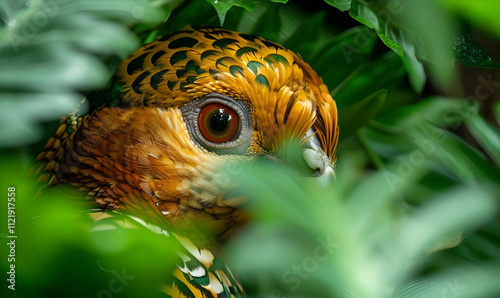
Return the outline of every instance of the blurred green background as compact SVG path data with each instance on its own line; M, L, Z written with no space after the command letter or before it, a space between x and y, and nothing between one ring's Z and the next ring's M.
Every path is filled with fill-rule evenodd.
M85 215L86 203L81 194L69 187L57 187L38 194L41 187L27 173L48 137L55 131L60 117L78 109L83 114L101 103L79 104L89 92L104 88L119 62L144 43L187 26L215 26L262 36L294 50L317 71L329 88L339 108L340 135L336 182L325 186L266 164L247 168L234 178L242 184L240 191L251 198L247 206L255 215L255 221L229 243L222 257L242 281L249 297L500 297L500 227L499 222L500 180L500 29L498 1L426 0L328 0L315 2L234 0L98 0L0 0L0 149L1 223L2 297L164 297L157 290L175 265L175 246L166 237L138 229L124 229L114 225L95 227ZM16 292L7 289L8 254L7 205L8 187L16 187Z

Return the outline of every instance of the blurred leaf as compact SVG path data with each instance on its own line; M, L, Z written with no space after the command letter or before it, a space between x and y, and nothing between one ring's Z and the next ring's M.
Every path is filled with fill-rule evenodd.
M258 271L270 282L276 281L275 287L284 293L293 293L300 296L328 295L335 296L347 289L356 296L385 297L388 287L401 284L411 272L402 273L401 268L406 268L415 262L420 266L428 251L458 231L469 230L492 218L495 208L492 192L487 188L482 189L466 186L453 189L431 198L428 203L409 213L399 211L397 197L406 193L421 171L417 170L403 178L405 182L391 187L383 171L365 177L356 184L347 186L340 180L333 185L321 185L312 180L302 179L268 163L244 166L240 175L232 177L242 185L241 191L250 196L250 205L255 213L260 215L251 226L249 232L233 243L231 262L246 276L255 276ZM323 286L321 290L306 286L315 280ZM268 254L277 254L275 266L269 264ZM300 272L307 272L307 283L302 283ZM263 258L254 258L256 249ZM319 252L328 256L319 260ZM293 176L293 183L287 175ZM287 263L285 258L293 258ZM312 239L304 240L305 235ZM250 243L259 243L258 247Z
M476 114L465 120L466 125L469 130L474 137L477 142L481 145L496 164L500 166L500 130L489 123L481 116Z
M423 253L422 249L428 251L443 240L451 236L455 237L457 232L473 228L489 220L494 217L495 202L493 194L489 190L485 190L475 187L462 187L439 194L416 210L408 220L403 220L401 229L406 235L399 234L401 243L396 244L403 249L403 254L413 254L417 255Z
M500 9L500 2L493 0L470 1L464 0L441 0L447 7L454 11L458 12L471 20L486 30L488 30L500 37L500 20L497 13Z
M32 179L27 177L25 163L19 154L2 154L0 158L0 187L5 190L9 187L15 187L16 198L15 205L16 217L15 234L17 235L15 268L16 272L16 297L70 297L77 296L92 297L104 295L111 291L116 294L120 291L120 297L139 297L142 293L148 297L162 297L158 295L159 288L167 284L178 260L176 252L178 248L174 239L153 233L147 229L138 227L126 229L121 226L123 218L116 214L114 229L104 229L101 224L99 229L88 230L94 222L86 215L91 206L85 198L85 194L72 187L65 185L37 192L39 188ZM3 204L0 218L6 222L7 204ZM4 268L10 266L6 258L1 258L0 265ZM5 247L6 234L2 232L0 238ZM22 287L21 284L29 284L29 287ZM7 290L3 287L2 294ZM11 291L6 297L11 297ZM2 246L2 253L6 252ZM44 270L32 270L38 268Z
M15 88L21 90L48 92L68 91L78 89L88 89L94 87L103 87L109 75L103 64L94 57L73 50L63 43L51 43L43 46L44 47L36 46L23 47L22 51L19 55L9 49L0 49L0 66L4 69L9 69L9 72L0 72L0 88L9 89Z
M207 1L211 4L212 4L215 9L216 10L219 17L221 27L222 26L223 26L225 18L226 15L229 9L233 6L239 6L244 8L249 11L251 11L254 9L255 5L253 0L205 0Z
M4 98L0 102L0 125L3 129L0 132L0 140L9 140L9 144L1 144L4 145L17 146L26 144L39 139L43 136L40 132L37 123L44 121L48 121L59 118L63 115L68 114L82 101L83 97L70 93L56 93L52 94L48 93L19 93L17 94L3 94ZM85 112L87 106L82 106L80 111Z
M280 6L276 5L270 5L266 10L259 18L251 30L252 34L263 37L267 39L276 41L278 39L282 24L281 20L279 16L279 10Z
M409 45L404 53L403 58L403 63L408 74L410 82L414 90L418 93L422 92L427 78L422 63L416 58L415 49L413 46Z
M352 105L344 106L342 112L339 116L339 126L342 127L343 134L349 135L351 134L361 127L367 124L379 111L383 105L387 94L387 90L382 89L361 100L356 102Z
M500 125L500 102L496 102L495 104L494 102L493 108L493 112L495 117L498 124Z
M122 58L127 57L130 52L134 50L137 45L135 36L127 29L115 23L90 16L82 14L77 14L70 17L66 16L61 16L54 20L54 26L58 26L56 31L42 32L33 38L33 43L38 44L49 44L53 42L58 43L67 43L80 50L85 50L92 53L99 54L115 54ZM99 38L96 38L95 31L99 31Z
M500 168L496 166L486 159L485 156L456 136L446 131L442 131L442 137L444 141L440 144L442 149L437 151L436 152L438 156L448 168L451 174L457 177L466 183L475 184L479 181L486 181L498 185L498 179L496 179L500 174Z
M406 40L402 43L406 52L405 57L408 61L408 65L407 69L410 74L410 79L414 87L419 86L419 82L425 82L425 74L419 61L415 60L415 58L426 62L427 71L438 86L450 92L455 89L457 80L455 71L453 68L453 51L450 46L450 42L454 37L454 18L440 5L433 0L428 0L414 1L406 0L401 3L400 8L396 14L392 14L393 18L397 21L397 26L401 28L408 33L401 36ZM422 22L422 16L424 15L433 21L431 22Z
M123 59L138 46L137 37L130 32L126 26L142 21L153 22L164 20L164 10L158 9L148 0L124 1L114 0L93 1L87 0L74 1L7 1L2 3L2 13L7 21L0 34L0 66L4 71L0 73L0 92L4 93L3 98L9 106L1 111L17 111L16 124L10 127L9 131L1 133L0 146L5 147L30 143L37 139L39 122L59 119L62 114L74 109L82 97L77 92L90 90L103 87L113 72L116 65L105 60ZM48 111L42 116L33 115L34 109ZM35 103L34 99L40 99L41 103ZM55 100L45 100L52 96Z
M300 54L304 61L311 61L314 53L318 51L317 47L320 35L320 30L317 28L321 28L324 21L325 16L325 12L319 12L310 17L300 24L289 38L281 44L285 47L291 49Z
M416 298L437 297L493 297L497 296L500 291L500 285L494 282L496 276L500 275L500 271L498 267L485 264L480 268L469 264L460 266L457 266L452 269L444 270L434 274L430 277L413 279L407 282L393 292L392 295L396 297L412 297Z
M451 99L434 96L429 98L421 99L420 101L408 106L403 106L387 109L377 116L377 121L391 127L400 132L418 128L426 122L445 127L447 127L458 124L458 121L461 120L461 116L457 112L458 108L461 107L462 102L456 99Z
M500 284L494 280L500 273L500 268L485 263L481 268L469 264L460 266L457 266L450 270L444 270L420 281L417 286L411 284L405 289L395 293L397 297L413 297L417 298L434 297L458 297L462 296L477 297L496 297L500 291Z
M77 0L73 1L59 1L65 4L60 6L61 11L60 14L69 14L85 12L90 12L94 15L105 19L116 20L120 23L129 25L142 20L143 21L151 23L162 21L165 19L165 12L162 10L157 8L153 1L147 0L136 0L132 1L110 0L98 1L90 0ZM161 1L156 2L161 4Z

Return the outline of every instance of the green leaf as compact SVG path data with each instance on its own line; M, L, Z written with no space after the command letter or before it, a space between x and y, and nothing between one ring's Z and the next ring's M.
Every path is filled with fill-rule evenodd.
M415 51L415 47L409 46L406 50L403 55L403 64L408 74L409 79L410 83L414 90L418 93L422 92L423 88L424 88L427 76L426 76L423 64L417 59Z
M345 135L349 135L355 132L356 130L370 122L370 121L380 110L384 103L387 93L387 89L382 89L377 91L363 99L356 102L352 105L344 106L339 114L339 126L342 127L342 133ZM354 122L353 119L357 119Z
M259 18L250 32L254 35L260 36L273 41L277 41L279 37L279 33L282 27L282 23L279 15L280 5L269 5L266 10Z
M398 14L392 15L401 32L408 32L402 35L403 40L396 39L403 47L408 61L407 65L412 85L417 90L421 90L425 81L425 74L421 65L420 61L424 61L428 72L432 80L441 88L448 91L452 91L456 88L457 78L456 71L453 67L453 52L450 46L450 41L454 38L455 20L437 1L431 0L423 0L419 1L404 1ZM422 15L424 15L433 22L422 22Z
M83 98L81 95L69 93L64 94L62 93L27 93L9 94L4 93L0 102L0 126L9 128L0 131L0 147L24 145L37 140L43 136L37 123L44 121L48 121L59 118L63 115L67 115L76 108ZM82 112L85 112L85 107L82 107Z
M386 24L386 22L381 16L376 13L368 6L364 4L359 2L355 2L352 7L349 11L350 16L359 22L374 30L378 35L383 42L391 49L401 56L403 55L403 51L402 46L395 41L390 39L387 35L392 35L395 37L393 32L391 32L390 24Z
M223 26L226 14L232 6L237 6L242 7L249 11L251 11L254 9L255 5L253 0L205 0L207 1L211 4L212 4L215 9L217 12L220 21L220 25Z
M300 24L288 39L281 44L285 47L291 49L295 52L301 55L302 58L307 62L312 60L313 54L318 51L318 44L320 36L320 32L319 28L323 27L324 19L326 14L322 11L313 15Z
M415 91L421 92L425 83L426 78L424 73L422 64L417 57L416 51L416 40L414 34L402 25L396 22L393 15L398 11L396 8L386 7L377 2L366 2L357 0L352 3L352 7L349 11L350 16L359 22L374 30L384 44L403 58L405 67L407 69L411 84Z
M133 24L142 21L151 23L163 21L167 18L164 9L159 9L153 5L152 1L146 0L125 1L117 0L105 0L101 1L83 0L76 0L74 1L59 1L66 4L61 5L59 13L62 15L67 14L77 14L85 11L89 12L93 15L102 18L112 20L118 20L122 23L127 24ZM41 4L39 9L50 9L50 7L44 7L44 1L40 1Z
M495 117L498 124L500 125L500 102L496 102L495 104L494 102L493 108L493 112Z
M331 91L332 96L337 102L340 110L345 106L349 106L361 99L365 98L382 89L389 89L400 82L404 76L404 70L402 66L401 61L397 55L392 52L389 52L375 62L368 63L364 60L364 65L359 66L355 72L344 78L344 81Z
M442 141L440 144L440 150L436 151L437 156L449 170L451 174L464 182L474 184L478 181L486 181L498 185L498 178L500 175L500 168L492 163L481 153L455 135L444 130L440 133Z
M497 296L500 291L500 285L494 278L500 275L500 269L494 265L484 264L476 262L482 265L470 264L455 265L452 269L446 269L446 267L426 278L421 279L417 282L411 281L403 288L394 293L396 297L413 297L417 298L436 297L443 297L456 295L456 297L464 296L475 297L482 297L484 298Z
M462 116L455 112L462 102L456 99L452 99L433 96L419 101L410 106L402 106L388 109L377 117L378 122L388 126L393 127L399 131L406 131L410 129L419 127L423 123L432 123L439 126L446 127L454 126L460 124Z
M0 65L9 70L8 72L0 72L0 88L15 88L21 90L52 92L64 91L74 89L89 89L103 86L110 75L102 63L93 56L74 51L71 47L63 43L54 42L40 46L24 46L17 55L14 49L0 48ZM16 56L16 60L11 58Z
M0 141L3 147L29 143L40 137L39 121L56 120L74 108L84 96L76 93L104 87L115 68L117 59L123 59L138 46L137 37L126 27L140 21L157 22L165 20L165 9L159 9L148 0L140 0L124 2L117 0L90 1L86 0L69 1L3 1L0 9L6 23L0 34L0 66L7 71L0 72L0 91L5 93L4 111L16 111L18 123L12 125L13 129L1 134ZM33 113L33 109L38 109L39 114Z
M170 34L174 32L183 30L186 26L199 27L203 26L218 27L220 26L220 21L214 7L207 0L197 0L193 1L183 1L182 5L180 10L174 10L172 14L166 22L162 23L155 27L156 34L161 36ZM141 39L145 42L146 37L151 33L147 29L146 32L141 35Z
M492 159L500 166L500 130L489 123L481 116L478 114L474 114L469 118L465 120L465 124L475 139L485 150Z
M350 9L352 0L325 0L326 3L342 11L346 11Z
M336 36L327 42L324 46L319 49L311 60L310 63L313 68L323 79L330 90L334 89L338 89L341 84L347 80L364 64L368 63L367 60L374 46L376 38L375 34L370 34L371 30L365 27L359 26L350 29Z
M467 28L464 24L464 27L459 32L454 42L454 46L455 56L458 62L464 66L475 67L481 67L495 69L500 69L500 64L492 57L488 51L484 48L470 35L470 31L471 27Z

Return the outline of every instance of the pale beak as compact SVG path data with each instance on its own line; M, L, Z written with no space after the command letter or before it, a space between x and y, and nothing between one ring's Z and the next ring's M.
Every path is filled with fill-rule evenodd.
M305 161L308 166L312 171L314 176L318 177L322 182L327 183L330 181L335 179L335 172L334 167L326 154L321 147L321 145L317 138L314 134L314 132L311 128L306 134L304 138L305 142L302 145L304 149L302 154Z

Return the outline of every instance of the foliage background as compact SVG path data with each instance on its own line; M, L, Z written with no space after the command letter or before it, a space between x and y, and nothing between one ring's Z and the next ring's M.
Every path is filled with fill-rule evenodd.
M338 151L338 180L330 186L298 177L268 165L246 168L233 178L244 182L241 191L251 198L248 206L256 215L256 221L228 245L224 258L244 283L249 296L298 297L494 297L500 295L500 232L498 218L500 191L500 86L499 5L496 1L428 0L329 0L312 2L233 0L139 0L129 1L107 0L0 0L0 158L2 199L1 258L2 272L8 272L6 188L15 185L17 200L16 293L6 289L6 278L2 278L2 291L13 297L95 296L144 297L163 296L156 290L175 264L172 243L156 234L113 226L95 227L86 219L81 195L69 188L55 187L34 200L39 188L26 174L45 141L54 131L60 117L78 108L82 114L93 107L79 104L90 91L104 88L118 63L143 43L188 25L196 26L220 26L269 38L299 53L323 77L339 107L341 135ZM117 274L131 277L115 285Z

